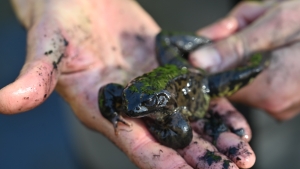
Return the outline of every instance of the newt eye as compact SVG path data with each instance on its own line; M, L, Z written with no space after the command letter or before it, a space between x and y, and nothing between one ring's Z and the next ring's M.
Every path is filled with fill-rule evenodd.
M162 107L167 105L168 103L171 104L173 103L169 103L170 99L170 97L165 93L161 93L157 96L158 98L158 106Z
M152 107L156 105L157 103L157 98L156 97L152 97L148 99L142 103L145 107Z

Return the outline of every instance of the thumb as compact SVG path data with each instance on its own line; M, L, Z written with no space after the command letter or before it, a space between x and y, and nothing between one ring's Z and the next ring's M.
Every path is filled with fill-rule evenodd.
M300 27L297 23L297 17L300 13L300 5L299 1L284 1L275 5L267 11L262 14L255 20L246 27L238 32L229 36L210 45L199 49L190 54L190 60L193 65L207 70L212 73L218 72L229 68L248 58L253 53L271 50L298 40Z
M216 40L225 38L246 26L252 22L261 15L271 6L269 2L265 4L260 2L250 1L244 1L238 5L230 12L228 16L216 22L197 31L197 34L204 36L211 39Z
M31 109L37 106L43 102L50 95L54 89L58 80L60 73L59 69L61 64L59 63L64 55L64 51L66 47L67 43L63 38L57 31L47 30L47 25L41 25L43 24L34 26L28 31L27 46L27 56L26 61L22 69L18 78L12 83L6 86L0 90L0 113L7 114L12 114L26 111Z

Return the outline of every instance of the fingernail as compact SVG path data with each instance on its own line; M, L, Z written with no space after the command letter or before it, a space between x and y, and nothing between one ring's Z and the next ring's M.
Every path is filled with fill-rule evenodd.
M205 46L207 47L200 48L192 52L189 57L190 59L191 64L197 67L199 67L203 69L212 73L216 72L218 71L218 67L221 63L221 57L218 52L219 51L215 50L212 46Z

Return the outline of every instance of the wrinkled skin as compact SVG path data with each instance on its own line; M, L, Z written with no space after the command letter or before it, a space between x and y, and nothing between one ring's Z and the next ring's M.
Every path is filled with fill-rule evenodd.
M191 61L193 65L203 67L212 72L217 72L225 70L237 64L242 60L249 57L249 53L253 53L261 51L270 51L272 58L269 68L265 71L255 80L251 86L247 86L231 97L232 101L237 101L266 110L270 115L279 120L286 120L292 118L300 112L300 96L298 92L300 89L300 76L298 76L300 59L299 55L300 51L300 22L299 18L300 12L300 1L296 0L274 0L262 2L244 2L240 4L230 12L228 16L221 20L205 28L201 29L198 33L205 34L210 38L220 40L208 47L200 49L191 55Z
M149 133L141 121L134 119L126 119L133 125L132 130L120 130L119 135L115 136L113 126L100 115L97 104L97 90L106 83L114 82L124 84L135 77L151 70L157 66L154 55L154 36L159 32L159 28L153 20L134 1L124 0L55 0L49 1L43 0L39 1L27 0L12 0L16 13L28 32L26 61L16 81L6 86L0 90L0 112L4 114L15 114L29 110L41 104L51 93L55 88L70 105L77 116L86 126L103 134L113 142L140 168L210 168L214 167L219 168L225 164L234 168L249 168L254 164L255 156L248 143L251 137L251 131L244 118L224 99L215 100L215 112L221 115L232 129L244 128L245 132L244 137L239 137L229 132L225 132L220 135L214 147L210 142L209 136L194 134L193 143L186 148L177 152L174 150L158 144ZM221 160L208 164L208 155L217 154ZM194 127L199 134L203 128L199 121ZM228 154L231 147L237 147L237 154ZM227 163L229 159L234 162ZM245 150L250 153L244 154Z

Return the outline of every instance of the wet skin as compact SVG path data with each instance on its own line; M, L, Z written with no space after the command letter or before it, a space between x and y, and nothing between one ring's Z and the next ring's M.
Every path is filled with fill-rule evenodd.
M125 87L119 84L110 83L104 86L99 90L99 108L102 115L113 124L116 130L118 122L130 125L121 116L121 112L130 117L135 118L143 118L149 130L159 143L175 149L181 149L190 144L193 136L190 121L194 121L205 116L209 106L210 99L214 97L219 97L230 96L239 89L247 84L264 69L264 65L259 62L254 62L249 65L217 74L211 75L206 74L203 70L194 67L189 64L186 58L190 52L202 46L210 43L210 40L193 34L161 31L156 38L156 46L157 60L161 66L150 72L138 77L133 80ZM219 125L214 128L220 128ZM221 126L225 124L220 123Z

